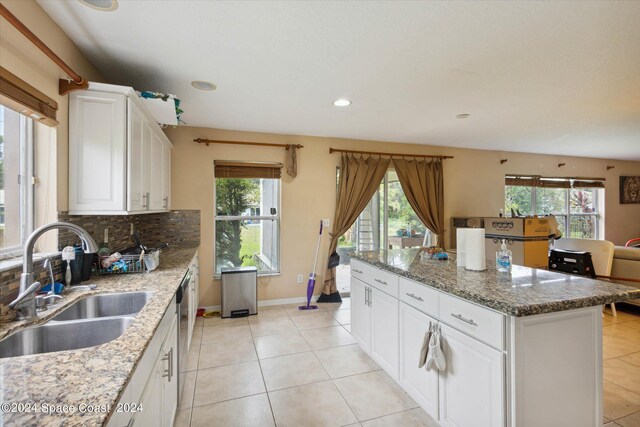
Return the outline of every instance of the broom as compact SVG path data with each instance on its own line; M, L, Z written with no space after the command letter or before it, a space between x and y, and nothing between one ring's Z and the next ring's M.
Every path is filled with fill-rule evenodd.
M318 305L310 305L311 299L312 298L315 286L316 274L315 274L317 263L318 254L321 241L323 227L323 223L321 219L320 224L320 228L315 255L313 269L310 274L309 277L307 289L307 302L305 306L299 306L299 310L309 310L318 309Z

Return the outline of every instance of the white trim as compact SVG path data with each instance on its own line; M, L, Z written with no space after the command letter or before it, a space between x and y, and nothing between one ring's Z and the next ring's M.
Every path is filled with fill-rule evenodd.
M229 216L219 215L215 216L216 220L236 221L239 220L245 221L246 220L275 220L279 221L280 217L279 214L274 216L259 216L261 215L256 216L246 215L234 215L236 216L228 215Z
M276 276L281 275L281 219L282 197L282 178L267 178L275 181L277 189L277 214L273 216L225 216L217 215L217 179L230 179L228 178L216 178L214 173L213 186L213 211L214 215L213 232L213 254L214 280L221 280L221 274L217 272L217 261L216 244L217 240L216 231L216 226L218 221L248 221L256 219L260 221L275 221L277 228L277 254L278 266L277 270L265 271L258 271L257 277ZM262 236L262 229L259 234ZM214 167L215 169L215 160ZM261 200L262 202L262 193Z
M280 299L264 300L258 301L258 307L272 306L277 305L283 305L299 303L306 303L306 297L295 297L293 298ZM221 311L221 305L216 305L214 306L209 306L199 307L204 309L207 311ZM320 295L312 297L312 302L316 302L319 296Z
M2 272L23 266L23 262L22 251L18 257L17 257L0 260L0 272ZM33 253L33 262L35 263L43 260L46 258L53 258L60 255L62 252L44 252L40 253Z

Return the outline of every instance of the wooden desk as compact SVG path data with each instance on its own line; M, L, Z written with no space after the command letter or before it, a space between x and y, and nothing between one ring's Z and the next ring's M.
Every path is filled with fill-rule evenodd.
M388 238L389 250L394 246L402 248L421 246L424 240L424 236L419 237L399 236L389 236Z

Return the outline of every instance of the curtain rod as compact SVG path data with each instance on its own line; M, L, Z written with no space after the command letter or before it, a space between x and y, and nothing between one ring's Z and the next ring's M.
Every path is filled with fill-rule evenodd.
M288 144L267 143L247 142L235 141L213 140L201 138L197 138L192 141L209 146L209 144L227 144L244 145L261 146L278 147L283 148L287 148ZM302 148L305 146L298 144L291 144L297 148Z
M517 174L506 174L504 178L516 178L525 179L529 178L533 179L536 178L544 180L569 180L590 181L606 181L606 179L601 177L550 177L538 175L524 174L519 175Z
M81 76L75 72L57 55L41 40L1 3L0 6L0 16L3 17L30 41L48 57L69 76L73 79L70 81L63 79L59 79L59 94L64 95L73 90L84 89L88 89L88 82Z
M393 157L395 156L406 157L416 157L429 158L446 159L450 159L454 156L434 155L419 155L413 154L391 153L376 152L364 151L346 150L330 148L329 152L332 153L336 152L345 153L363 154L376 155L385 155Z

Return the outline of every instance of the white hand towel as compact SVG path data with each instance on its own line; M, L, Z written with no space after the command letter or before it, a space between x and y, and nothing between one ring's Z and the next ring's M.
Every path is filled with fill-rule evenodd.
M430 353L433 352L433 360L436 367L439 371L444 371L446 367L446 362L445 358L444 353L441 346L440 334L439 331L436 335L436 342L434 347L430 347Z
M445 358L440 345L440 335L438 331L435 331L431 336L429 344L429 349L428 356L425 368L429 371L434 368L441 371L446 368L446 363Z
M423 343L421 348L418 366L418 368L422 368L425 365L427 358L429 348L429 344L431 335L431 330L428 330L425 334L423 339Z

